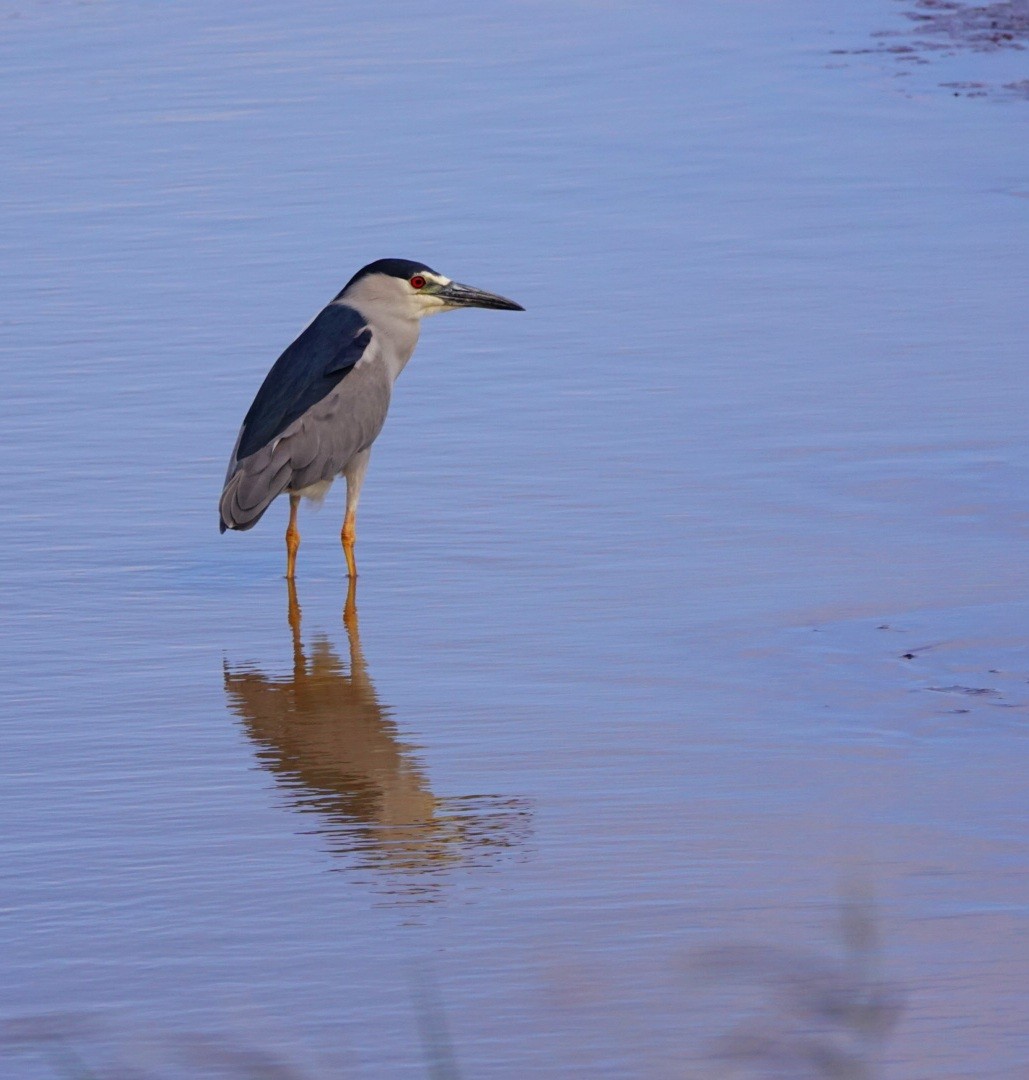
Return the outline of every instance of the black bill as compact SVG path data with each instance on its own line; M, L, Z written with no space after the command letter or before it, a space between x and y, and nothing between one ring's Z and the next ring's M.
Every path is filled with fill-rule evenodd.
M439 287L435 291L436 295L442 299L449 305L461 307L479 307L483 308L521 311L525 310L520 304L498 295L487 292L477 288L455 282Z

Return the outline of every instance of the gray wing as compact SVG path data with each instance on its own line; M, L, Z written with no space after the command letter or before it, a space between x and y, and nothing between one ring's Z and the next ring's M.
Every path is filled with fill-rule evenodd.
M245 419L230 464L220 503L220 529L246 530L254 526L276 496L287 490L298 490L336 477L356 454L369 447L383 426L390 400L391 381L372 334L356 312L341 305L330 305L275 363ZM342 317L334 309L342 309Z
M243 421L229 470L230 476L237 460L242 461L269 443L311 407L327 395L349 372L361 358L371 339L371 332L361 314L346 304L332 303L326 307L282 354L268 373Z

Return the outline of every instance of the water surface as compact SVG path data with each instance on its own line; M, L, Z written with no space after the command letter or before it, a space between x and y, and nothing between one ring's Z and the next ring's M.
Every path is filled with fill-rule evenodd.
M229 1075L255 1075L246 1050L318 1075L419 1076L448 1067L443 1026L462 1076L772 1076L843 1075L811 1064L810 1039L887 1077L1013 1077L1027 1069L1025 830L1027 441L1025 380L1027 179L1024 101L947 94L939 76L858 51L901 17L892 5L568 3L332 5L4 3L2 39L5 538L4 759L0 1013L16 1076L75 1075L38 1046L49 1031L99 1076L119 1061L164 1077L235 1053ZM338 489L319 514L304 510L296 596L282 580L284 507L247 535L217 535L216 498L240 417L277 353L361 264L381 256L410 257L524 303L525 315L471 311L428 322L376 447L359 517L360 586L346 617Z

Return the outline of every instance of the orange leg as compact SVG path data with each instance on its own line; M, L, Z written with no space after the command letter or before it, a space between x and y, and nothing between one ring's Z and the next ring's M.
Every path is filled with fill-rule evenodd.
M357 575L356 562L354 552L354 546L356 538L356 509L348 508L346 512L341 533L341 538L348 569L348 575L350 579L356 579Z
M343 620L348 632L351 636L357 633L356 585L356 577L350 577L348 581L348 588L346 600L344 608Z
M296 554L300 544L300 536L297 526L297 513L299 502L299 496L290 494L290 517L285 537L287 550L287 565L286 578L291 581L294 579L295 573Z
M348 464L344 472L347 482L347 490L346 511L341 533L341 539L346 559L349 577L351 581L357 578L357 571L354 553L354 546L356 538L356 512L361 488L369 461L369 450L366 449L355 455Z
M288 622L293 635L295 651L299 647L302 615L298 600L294 578L287 578L288 600Z

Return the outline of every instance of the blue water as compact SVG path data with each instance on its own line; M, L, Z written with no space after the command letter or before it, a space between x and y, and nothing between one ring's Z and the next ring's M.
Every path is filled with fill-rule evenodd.
M266 1053L311 1076L604 1076L823 1075L801 1059L809 1032L885 1077L1014 1077L1029 1068L1026 965L1027 455L1025 352L1029 185L1024 100L941 91L963 60L905 67L886 55L844 53L904 25L897 4L458 3L447 5L2 3L0 44L4 566L3 801L0 810L0 1041L15 1076L112 1075L118 1061L151 1075L260 1075L228 1054ZM340 489L317 514L304 507L295 609L283 581L285 510L277 505L253 533L218 536L215 505L237 426L270 362L361 264L384 255L411 258L525 304L525 315L476 311L429 320L376 445L360 511L358 615L345 626ZM865 1031L811 1008L775 1003L756 1021L750 999L788 984L780 971L741 970L712 992L691 964L699 949L773 943L805 973L825 964L858 995L881 983L891 1021ZM771 1032L786 1049L730 1073L719 1037ZM857 895L875 932L851 963L837 920Z

